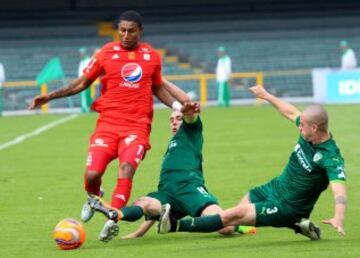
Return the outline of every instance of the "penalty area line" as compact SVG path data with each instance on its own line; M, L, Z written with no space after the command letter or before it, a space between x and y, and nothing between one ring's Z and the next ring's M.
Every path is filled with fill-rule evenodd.
M15 138L14 140L0 144L0 150L2 150L17 144L21 143L27 139L31 138L44 132L56 126L67 122L78 117L78 114L74 114L61 119L60 119L50 123L38 128L31 132L26 134L21 135Z

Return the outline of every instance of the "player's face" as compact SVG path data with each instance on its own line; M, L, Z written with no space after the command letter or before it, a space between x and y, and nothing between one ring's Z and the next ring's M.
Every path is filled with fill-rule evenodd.
M310 142L313 140L315 132L316 132L316 124L315 126L312 122L311 124L304 113L300 115L300 121L299 130L302 136L305 140Z
M131 21L121 20L118 26L118 30L119 32L121 45L126 49L127 49L131 50L136 48L140 40L141 35L143 31L143 28L139 26L136 22Z
M182 123L182 118L183 116L181 112L177 111L173 111L170 117L170 126L172 134L175 135L179 128Z

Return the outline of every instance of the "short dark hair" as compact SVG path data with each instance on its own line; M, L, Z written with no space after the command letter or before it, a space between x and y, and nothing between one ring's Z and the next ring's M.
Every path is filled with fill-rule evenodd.
M143 18L140 13L137 12L132 10L129 10L122 13L119 18L119 23L122 20L130 21L135 22L137 23L139 27L142 27L143 23Z

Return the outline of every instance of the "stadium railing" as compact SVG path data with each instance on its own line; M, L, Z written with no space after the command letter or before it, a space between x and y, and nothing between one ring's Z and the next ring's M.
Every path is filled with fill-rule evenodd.
M1 98L3 103L3 112L8 115L15 114L23 114L30 112L25 110L35 95L44 94L59 87L60 83L56 81L49 84L44 84L39 87L37 86L36 81L14 81L12 82L6 82L4 85ZM195 99L200 101L202 105L208 105L216 100L215 74L186 74L182 75L171 75L163 76L167 79L176 83L187 92L191 92L196 96ZM264 81L264 77L262 72L248 72L244 73L232 73L232 79L235 83L235 87L238 87L242 89L256 84L263 85ZM65 112L79 107L78 95L71 102L64 100L57 100L57 103L52 103L42 106L41 113L60 112L55 109L60 109ZM249 95L234 94L232 98L239 99L246 99ZM93 98L96 93L96 87L99 83L93 83L91 90ZM244 84L242 80L246 81Z

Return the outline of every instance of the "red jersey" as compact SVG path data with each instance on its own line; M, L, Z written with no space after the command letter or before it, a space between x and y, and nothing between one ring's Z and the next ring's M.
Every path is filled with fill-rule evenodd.
M101 93L100 97L96 99L92 105L92 109L98 112L104 117L113 118L120 123L124 120L129 120L138 123L151 124L153 115L153 101L152 86L156 87L161 86L162 82L161 69L161 58L158 52L154 50L151 46L145 43L140 43L138 47L134 50L127 50L122 48L119 42L112 42L105 45L91 60L88 65L84 70L84 75L91 80L95 80L100 76L101 84Z

